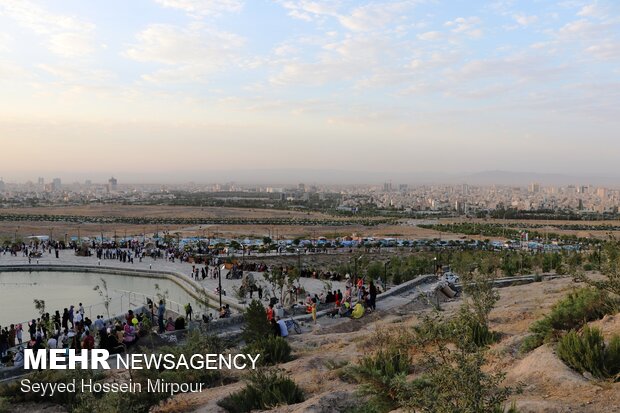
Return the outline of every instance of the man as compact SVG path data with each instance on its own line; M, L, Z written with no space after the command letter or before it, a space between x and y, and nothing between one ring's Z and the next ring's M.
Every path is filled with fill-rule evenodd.
M186 319L190 320L191 322L192 318L193 310L191 304L192 303L188 303L185 307L186 315Z
M163 333L165 331L164 322L165 311L166 311L165 305L163 300L160 300L158 310L158 321L159 333Z
M87 329L84 334L85 334L85 336L82 342L82 349L87 350L93 350L95 346L95 342L93 337L91 336L89 331Z

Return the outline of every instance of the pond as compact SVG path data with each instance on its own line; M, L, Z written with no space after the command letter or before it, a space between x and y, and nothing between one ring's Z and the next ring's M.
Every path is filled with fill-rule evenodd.
M77 307L80 302L84 305L86 316L94 320L98 314L107 317L104 299L94 287L98 285L103 289L102 279L106 281L108 294L110 298L109 313L113 316L144 305L146 295L155 301L158 297L157 293L163 294L167 292L167 306L170 310L183 312L183 306L190 302L195 313L201 313L202 309L186 291L172 281L164 279L107 273L59 272L32 272L23 271L19 272L0 272L0 326L4 327L12 323L18 323L37 318L39 314L34 305L33 299L45 300L46 311L53 315L56 309L62 314L64 308L69 308L71 304Z

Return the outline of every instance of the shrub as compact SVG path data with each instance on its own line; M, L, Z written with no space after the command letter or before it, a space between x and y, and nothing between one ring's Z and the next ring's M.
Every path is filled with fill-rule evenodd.
M542 345L544 343L544 339L540 336L536 334L533 334L526 337L521 344L519 351L522 353L528 353Z
M243 337L247 344L249 344L255 341L268 337L271 333L271 329L267 318L265 309L262 303L257 300L253 300L244 313L244 318Z
M561 332L582 327L585 323L602 318L606 314L616 313L618 303L616 299L611 298L607 292L587 287L589 288L582 288L570 293L564 298L555 304L548 315L532 324L529 329L534 335L527 338L522 345L521 351L526 352L532 350L545 342L554 341L561 337Z
M370 396L367 402L370 411L381 412L387 412L399 407L398 401L399 391L411 369L411 361L405 349L391 345L388 349L379 351L375 354L363 358L358 365L350 367L347 372L347 376L352 378L360 384L360 394Z
M287 362L291 360L291 347L287 340L281 337L269 336L270 337L260 339L253 342L245 348L243 352L249 354L259 354L261 355L258 361L258 365L272 365Z
M598 378L606 378L613 377L620 372L620 336L615 335L608 346L605 345L604 339L600 329L586 326L580 334L573 330L560 339L557 346L557 354L566 364L580 373L587 372Z
M7 413L10 411L10 407L8 401L4 398L0 397L0 413Z
M286 405L299 403L304 401L304 396L302 390L287 376L280 370L266 369L268 370L257 370L250 372L247 378L247 385L244 389L232 394L216 403L230 413L241 413L250 412L253 410L261 410L270 409L279 405Z

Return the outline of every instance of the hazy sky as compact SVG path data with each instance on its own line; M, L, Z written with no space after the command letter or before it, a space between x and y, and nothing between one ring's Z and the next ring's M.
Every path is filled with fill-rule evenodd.
M616 175L620 143L620 1L502 1L218 0L0 0L0 175L8 179L34 179L40 175L147 176L171 179L218 169L291 168L407 172L425 171L468 172L493 169L565 173Z

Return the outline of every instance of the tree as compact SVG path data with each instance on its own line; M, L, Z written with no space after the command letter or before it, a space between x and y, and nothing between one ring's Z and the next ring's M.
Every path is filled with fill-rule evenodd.
M600 254L601 261L600 270L606 279L596 280L588 276L582 271L576 271L573 269L573 276L579 281L584 282L600 290L606 291L616 296L616 297L620 296L620 242L613 237L606 243L605 243Z
M107 282L102 278L100 278L103 288L98 285L96 285L93 289L93 290L98 292L101 297L103 298L106 311L108 319L110 318L109 306L112 299L109 295L108 291Z
M266 316L266 312L265 308L261 302L257 300L252 300L252 301L244 313L244 326L242 335L247 345L253 343L269 336L271 331L269 323Z

